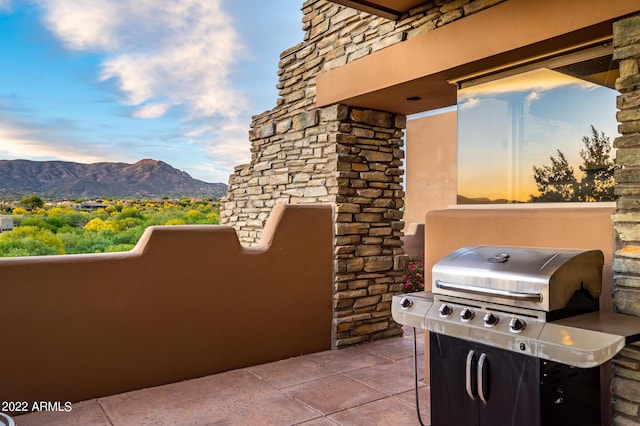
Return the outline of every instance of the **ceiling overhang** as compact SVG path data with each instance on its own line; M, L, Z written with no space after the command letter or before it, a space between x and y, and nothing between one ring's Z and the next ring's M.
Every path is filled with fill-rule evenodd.
M383 17L387 19L394 20L398 19L401 15L422 4L427 2L424 0L330 0L331 2L343 5L355 9Z
M640 12L638 0L618 0L614 2L603 2L599 0L536 0L510 0L416 37L389 47L335 69L319 74L317 78L316 104L321 107L338 103L408 115L456 104L456 86L448 82L464 76L520 62L545 54L611 36L613 22L619 18Z

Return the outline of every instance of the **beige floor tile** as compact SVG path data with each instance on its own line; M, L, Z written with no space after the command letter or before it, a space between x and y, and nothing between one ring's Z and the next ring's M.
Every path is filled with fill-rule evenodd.
M430 411L430 390L428 385L423 382L419 382L419 390L418 395L420 408L423 418L428 418ZM410 390L394 396L402 401L410 405L415 407L415 388Z
M243 370L230 372L195 380L108 397L100 400L107 414L115 426L176 425L245 425L249 424L262 425L284 425L300 423L319 417L318 413L286 394L278 391L248 372Z
M334 414L328 417L342 426L411 426L419 424L414 408L394 398L390 398L379 401L376 401Z
M398 362L389 363L378 366L366 368L346 373L345 375L374 388L388 395L393 395L413 390L415 381L414 377L412 359L406 359ZM420 381L423 377L420 368L418 371Z
M85 426L89 425L94 426L110 426L111 424L100 406L96 400L90 400L77 403L73 403L70 412L35 412L25 415L14 417L16 426Z
M392 360L397 360L413 356L413 339L397 338L392 339L388 339L366 344L361 346L368 351ZM424 354L424 343L418 343L418 354Z
M292 396L324 414L328 414L354 407L360 405L383 398L387 395L348 377L341 375L328 377L285 389Z
M279 389L308 382L332 375L332 372L326 369L320 364L314 361L307 356L293 358L246 368L247 370L266 382Z
M378 365L389 362L388 359L370 352L361 347L351 347L346 349L326 351L308 355L306 358L319 364L323 370L332 374L337 374L345 372Z

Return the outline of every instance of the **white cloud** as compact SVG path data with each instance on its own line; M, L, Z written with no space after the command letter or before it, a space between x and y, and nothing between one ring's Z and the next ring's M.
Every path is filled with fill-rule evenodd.
M72 120L64 118L50 117L41 117L30 110L20 111L19 102L8 102L7 106L14 106L6 111L0 111L0 158L9 159L27 159L40 161L55 160L89 163L105 161L134 162L141 158L136 150L137 146L131 146L127 140L112 134L105 136L95 132L93 126L85 127L83 121Z
M184 136L191 138L192 137L197 137L212 132L214 128L210 125L204 125L188 130L184 133Z
M100 79L105 80L116 79L125 103L135 106L146 104L132 114L137 117L160 117L172 107L184 107L184 118L188 120L216 116L231 118L238 117L249 103L231 87L229 79L232 65L243 47L228 15L221 8L221 0L114 0L109 2L90 0L39 0L45 12L45 24L69 49L93 51L107 54L107 59L102 63Z
M97 50L108 51L118 47L120 41L117 35L118 27L121 21L120 13L117 3L111 2L97 2L90 0L40 0L40 4L45 10L45 22L48 27L69 49L78 50Z
M207 151L217 157L225 157L227 161L231 160L233 164L248 163L251 157L250 152L250 144L248 136L248 126L243 126L234 122L230 122L214 131L214 139L208 146Z
M108 161L111 149L88 146L82 142L66 139L61 141L45 129L30 128L24 122L24 126L0 124L0 158L9 159L22 159L26 158L38 160L59 160L89 163L104 161Z
M232 173L235 166L249 163L251 157L250 150L250 143L247 137L234 137L227 135L214 134L213 137L207 140L198 140L199 149L202 153L201 158L194 160L190 160L189 164L185 164L182 168L188 173L197 178L208 182L227 182L229 177Z
M538 92L534 91L532 91L526 98L525 100L527 104L530 104L537 100L539 100L541 96L540 95Z
M217 144L209 148L208 152L212 154L216 157L224 157L226 162L232 160L233 165L249 163L250 159L249 142L245 140L237 140L232 143Z
M474 108L480 104L482 102L477 98L473 97L468 99L467 99L462 103L460 105L460 109L463 110L468 110Z
M137 118L156 118L164 115L166 111L170 108L170 105L161 103L151 104L145 105L134 112L132 115Z

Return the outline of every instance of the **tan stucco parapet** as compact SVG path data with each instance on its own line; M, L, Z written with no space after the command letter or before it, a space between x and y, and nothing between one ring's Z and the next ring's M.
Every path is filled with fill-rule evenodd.
M539 0L534 2L527 0L510 0L478 13L407 40L342 66L319 74L317 80L316 105L323 106L339 103L399 113L406 115L456 104L456 88L447 81L528 58L612 35L612 21L640 11L640 3L636 0L620 0L613 2L594 0ZM422 97L420 101L406 101L413 96Z
M0 322L4 325L0 330L0 401L27 401L30 408L34 401L80 401L170 383L329 349L331 345L332 251L332 205L279 205L273 209L260 244L253 247L242 247L232 227L211 225L160 226L148 228L133 251L120 253L0 258Z

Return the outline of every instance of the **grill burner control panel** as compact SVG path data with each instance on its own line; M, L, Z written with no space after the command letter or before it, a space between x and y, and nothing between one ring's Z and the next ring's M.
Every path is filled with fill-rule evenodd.
M529 355L537 355L537 341L545 322L536 317L520 313L517 309L511 312L505 311L505 307L486 303L463 304L455 301L440 300L435 302L429 310L423 314L423 327L434 332L490 345Z
M591 368L608 361L627 344L638 340L640 336L640 318L618 313L594 312L556 321L546 322L541 311L539 318L532 311L488 303L473 301L473 303L461 303L459 297L454 301L447 298L434 298L431 293L420 292L394 296L392 302L392 315L396 322L433 332L541 358L581 368Z
M500 321L504 315L486 309L482 318L481 316L483 325L488 328L494 328ZM526 324L525 320L520 318L517 313L512 315L509 321L508 330L513 333L521 333L526 328ZM467 323L471 322L476 317L475 312L476 307L465 307L460 308L460 321ZM438 310L440 318L447 318L451 317L455 310L449 303L442 303ZM455 317L451 319L455 321Z

